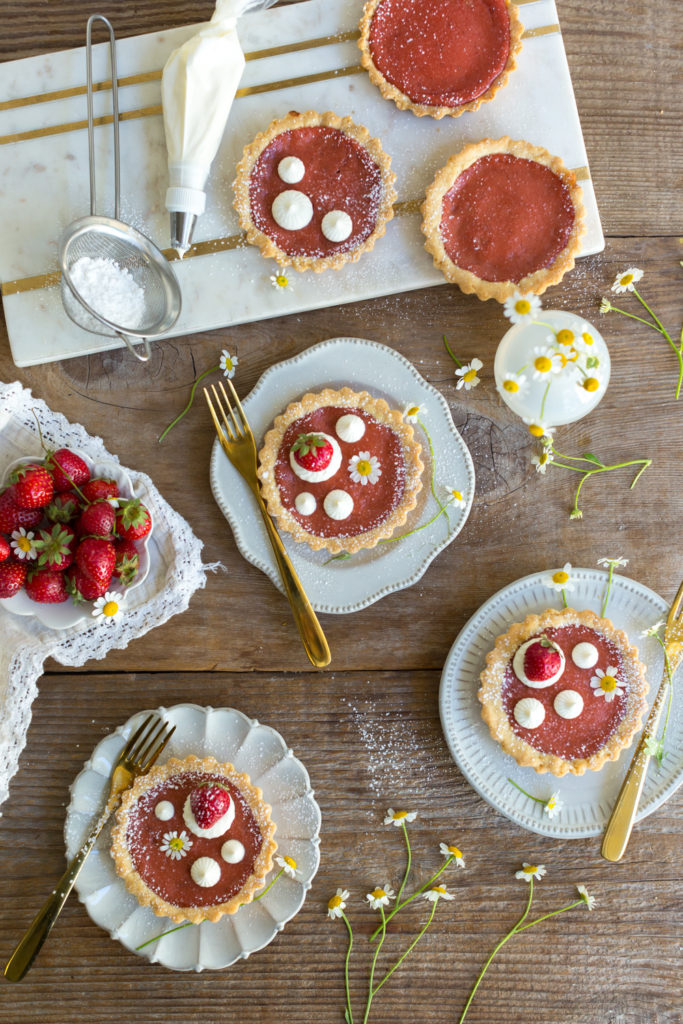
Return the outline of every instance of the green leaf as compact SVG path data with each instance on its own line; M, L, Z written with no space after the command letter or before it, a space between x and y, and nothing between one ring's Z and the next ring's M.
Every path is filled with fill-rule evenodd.
M595 455L589 452L583 452L582 458L599 466L603 467L604 465Z
M599 358L595 356L591 356L587 358L586 365L587 369L594 368L599 366Z
M346 1008L344 1014L346 1024L352 1024L348 1009L349 1008Z
M649 754L657 759L660 764L661 764L664 752L663 742L652 737L648 737L645 742L645 748Z
M327 565L331 562L339 560L344 560L348 559L352 557L350 553L343 552L337 555L332 556L323 563L323 565Z

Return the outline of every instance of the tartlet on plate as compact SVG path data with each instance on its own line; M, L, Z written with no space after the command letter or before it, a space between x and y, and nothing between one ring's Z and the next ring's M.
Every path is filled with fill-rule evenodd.
M507 0L367 0L361 20L359 46L362 53L361 62L384 97L419 116L431 116L438 119L477 110L482 103L490 101L505 84L516 65L523 30L515 5Z
M270 806L263 801L261 790L229 763L219 763L215 758L190 756L181 761L174 758L139 777L124 795L116 815L111 851L116 870L130 892L145 906L177 923L216 921L254 899L271 867L276 845Z
M505 137L495 140L488 139L469 145L449 159L427 190L422 210L425 247L446 279L458 285L463 292L476 294L482 300L493 298L502 302L515 292L541 294L573 268L585 229L585 212L581 191L573 172L558 158L542 147Z
M521 623L515 623L498 639L487 657L477 697L482 705L481 713L494 740L521 765L560 776L570 773L581 776L586 770L597 771L631 745L647 708L645 668L625 633L591 611L549 609L538 615L530 615Z
M237 167L234 204L248 241L258 246L265 257L274 259L282 266L292 265L296 271L339 269L372 249L393 216L395 174L391 171L390 160L378 139L372 138L366 128L330 112L320 113L311 111L304 113L293 112L273 122L247 146Z
M416 505L422 482L421 446L400 411L390 408L387 402L368 393L344 388L307 394L286 408L267 433L259 457L258 472L264 501L279 527L315 550L326 549L332 553L360 551L392 536Z

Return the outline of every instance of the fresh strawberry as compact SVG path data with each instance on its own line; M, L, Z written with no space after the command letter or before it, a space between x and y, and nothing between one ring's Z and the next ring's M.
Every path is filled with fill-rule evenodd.
M66 448L61 448L54 452L49 452L45 464L52 475L56 493L68 491L74 486L79 488L90 480L90 472L84 460L78 455Z
M116 560L114 569L113 576L119 578L122 584L129 586L135 578L139 569L139 554L134 541L123 539L115 543Z
M532 644L525 650L523 665L524 672L528 679L537 682L547 680L558 673L562 664L561 656L555 644L544 636Z
M0 535L0 563L4 562L9 556L11 552L11 548L8 540L4 537Z
M16 561L9 560L0 564L0 598L9 598L14 596L21 588L25 581L27 572L26 566Z
M111 498L119 498L119 490L118 486L114 480L107 478L93 478L79 488L81 493L86 500L90 503Z
M108 584L102 585L97 583L79 569L77 565L72 564L66 572L66 585L67 591L72 597L75 603L79 603L83 601L93 601L104 594L108 588Z
M74 491L56 493L53 499L45 511L46 517L51 521L57 523L64 523L69 522L77 515L80 510L80 502Z
M136 498L126 500L120 504L116 512L116 532L122 539L131 540L140 540L149 534L152 524L150 513L146 507Z
M64 524L55 524L50 530L40 529L38 539L34 541L34 545L38 551L37 565L56 571L64 571L74 560L75 534L72 528Z
M99 538L85 537L76 550L75 561L79 569L99 586L106 589L111 579L116 559L113 542Z
M15 484L14 500L16 505L22 509L42 509L50 503L54 492L54 486L52 478L45 466L37 464L27 464L18 468L12 475L12 479Z
M60 603L68 599L68 594L63 573L49 569L40 569L29 574L26 579L25 588L27 595L34 601L40 603Z
M84 509L75 526L76 532L79 536L87 535L108 538L113 532L116 520L116 512L108 500L101 500L89 505Z
M300 434L292 446L295 460L301 467L311 472L318 472L328 467L333 455L333 448L329 441L322 435L318 433Z
M43 519L43 509L20 509L16 503L16 485L10 485L0 496L0 532L9 534L22 526L27 529L34 527Z
M190 806L198 826L203 829L209 829L229 810L232 800L229 792L226 787L217 783L207 783L192 791L190 795Z

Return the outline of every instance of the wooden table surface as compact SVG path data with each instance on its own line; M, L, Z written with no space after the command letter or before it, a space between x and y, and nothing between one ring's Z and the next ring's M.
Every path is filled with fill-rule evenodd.
M520 576L564 563L593 567L600 556L627 556L628 574L671 600L682 578L680 446L683 402L674 402L676 361L662 338L617 314L599 320L613 356L612 380L606 397L591 417L561 431L562 447L573 454L589 449L611 462L647 456L655 461L633 493L628 470L586 484L582 522L569 522L570 481L557 470L540 478L531 466L532 442L495 393L492 378L494 352L505 327L500 308L446 286L184 338L155 346L149 370L142 371L126 350L23 370L13 366L2 325L0 380L19 380L50 405L103 439L125 464L146 472L204 542L205 561L221 561L227 571L211 575L184 615L79 672L48 662L20 764L0 824L0 959L3 963L63 868L62 826L70 783L97 741L140 708L183 702L235 707L280 730L309 770L323 814L321 868L301 912L266 950L220 973L174 974L134 957L95 926L73 896L34 968L22 984L0 986L1 1024L118 1024L122 1020L165 1022L341 1022L345 928L326 919L326 901L339 885L350 890L358 938L351 974L357 1020L369 972L364 940L377 919L359 906L375 883L400 881L403 857L400 833L380 824L386 806L413 808L414 878L425 880L438 862L438 841L457 841L468 864L452 881L457 900L439 907L432 928L375 1001L371 1022L403 1018L455 1024L485 956L521 913L525 890L512 876L523 860L545 863L549 870L536 895L539 913L570 901L575 883L583 881L599 900L594 914L580 908L517 937L496 959L467 1016L471 1024L672 1024L683 1019L677 941L680 936L680 798L675 797L635 829L626 857L618 866L601 860L598 839L565 842L533 836L496 813L472 790L451 761L440 728L437 703L440 670L455 635L483 601ZM477 485L473 511L458 540L438 557L419 584L351 616L321 617L334 657L327 672L310 672L284 600L265 577L242 559L209 489L208 462L214 432L200 404L161 446L156 438L186 400L191 383L227 347L239 356L238 392L246 394L269 365L336 335L361 336L388 344L407 356L444 395L475 462ZM547 293L544 305L572 309L597 322L597 305L618 271L633 264L646 270L642 290L674 333L681 322L681 178L680 1L559 0L559 13L608 246ZM0 60L81 45L88 6L73 0L5 0ZM211 2L111 2L105 10L122 37L209 18ZM470 393L456 392L454 372L440 341L445 331L459 356L483 359L482 385ZM399 918L386 945L389 957L404 948L424 917L424 906Z

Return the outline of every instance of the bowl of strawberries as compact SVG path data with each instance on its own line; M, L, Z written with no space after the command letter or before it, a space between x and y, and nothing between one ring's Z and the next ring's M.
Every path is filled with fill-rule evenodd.
M0 605L18 615L34 615L45 625L59 629L71 627L91 616L95 608L102 610L102 599L112 592L120 596L143 583L150 566L148 543L153 528L150 512L134 494L130 478L119 464L95 461L84 454L63 448L53 451L47 450L44 459L24 457L8 466L0 489Z

